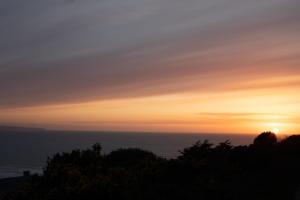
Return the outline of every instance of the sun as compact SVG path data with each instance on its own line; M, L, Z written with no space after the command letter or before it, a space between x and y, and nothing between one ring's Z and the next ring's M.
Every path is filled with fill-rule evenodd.
M272 132L276 134L276 135L280 133L280 130L278 128L274 128L273 127Z

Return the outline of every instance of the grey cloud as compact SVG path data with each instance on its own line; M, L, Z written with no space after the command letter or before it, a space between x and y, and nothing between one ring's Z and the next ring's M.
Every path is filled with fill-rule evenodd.
M216 88L225 82L279 75L299 74L299 54L300 46L298 42L300 31L300 15L297 9L300 5L298 0L268 0L256 1L222 0L203 1L193 0L182 1L176 0L112 0L108 1L98 0L73 1L53 0L30 0L26 1L4 0L0 4L0 26L5 28L0 30L0 100L0 106L22 106L85 101L169 93L198 88L204 91Z

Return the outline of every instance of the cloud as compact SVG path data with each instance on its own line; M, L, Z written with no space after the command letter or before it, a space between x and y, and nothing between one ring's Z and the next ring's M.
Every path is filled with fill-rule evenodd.
M281 86L280 78L292 76L300 72L299 66L300 62L299 55L300 45L298 41L300 32L299 0L263 0L259 2L228 0L198 1L194 0L182 1L177 0L153 1L142 0L106 1L86 0L88 1L30 0L22 2L15 0L5 0L0 2L0 38L0 107L11 107L82 102L106 99L156 95L197 90L201 92L236 89L250 89L262 87L276 87ZM286 80L286 86L299 86L299 80ZM261 81L272 78L276 80L260 85L250 80Z

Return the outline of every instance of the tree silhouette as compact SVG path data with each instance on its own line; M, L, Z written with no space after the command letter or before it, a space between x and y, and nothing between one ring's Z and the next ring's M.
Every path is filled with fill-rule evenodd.
M81 150L75 150L69 153L59 153L49 158L43 176L33 176L21 191L10 194L4 200L51 200L55 199L74 200L88 199L93 200L99 199L112 200L173 200L179 199L192 200L196 199L209 200L285 200L294 200L300 183L300 159L300 136L291 136L278 142L275 133L265 132L255 138L253 144L246 146L232 146L228 140L215 146L207 140L197 142L193 145L182 150L177 158L165 159L155 155L151 152L135 148L119 149L104 155L100 144L95 144L91 149Z
M254 139L254 145L257 146L266 146L264 147L275 146L273 145L277 144L277 138L275 134L271 132L264 132L262 133Z

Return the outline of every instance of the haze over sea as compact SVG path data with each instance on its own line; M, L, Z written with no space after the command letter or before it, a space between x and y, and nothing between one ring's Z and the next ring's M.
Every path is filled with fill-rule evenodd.
M47 157L59 152L69 152L74 149L84 149L90 147L96 143L101 143L104 152L108 153L113 150L120 148L136 147L151 151L163 157L170 158L177 156L182 149L193 144L198 140L203 140L207 139L215 144L229 139L234 145L243 145L251 143L255 135L237 134L196 134L174 133L147 133L137 132L133 133L125 132L96 132L74 131L51 131L45 130L35 131L0 131L0 178L20 176L24 170L29 170L34 173L41 173L46 163Z

